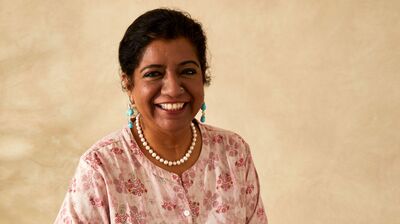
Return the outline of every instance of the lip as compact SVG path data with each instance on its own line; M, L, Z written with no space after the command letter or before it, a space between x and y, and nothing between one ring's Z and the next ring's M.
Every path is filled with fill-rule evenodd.
M155 103L156 105L161 104L167 104L182 103L186 103L190 102L186 100L183 100L179 101L163 101Z
M189 104L189 102L185 102L181 101L178 102L176 101L172 102L168 102L156 103L155 106L156 109L162 111L164 113L171 115L176 115L181 113L184 112ZM167 110L162 108L160 104L175 104L177 103L183 103L184 105L183 104L182 108L175 110Z

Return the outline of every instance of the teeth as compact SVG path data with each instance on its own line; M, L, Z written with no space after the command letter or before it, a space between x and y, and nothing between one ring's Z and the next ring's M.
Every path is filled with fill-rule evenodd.
M160 104L161 108L165 110L178 110L182 108L184 104L185 103L167 103L163 104Z

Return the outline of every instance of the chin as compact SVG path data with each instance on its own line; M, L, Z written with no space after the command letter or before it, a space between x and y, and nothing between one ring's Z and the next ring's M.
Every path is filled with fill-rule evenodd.
M165 131L173 132L175 131L179 131L185 129L189 127L192 120L193 119L184 120L178 119L180 120L167 119L169 120L163 120L163 121L159 123L159 127Z

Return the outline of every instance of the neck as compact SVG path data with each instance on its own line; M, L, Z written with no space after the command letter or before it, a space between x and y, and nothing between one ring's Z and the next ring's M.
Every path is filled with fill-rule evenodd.
M186 152L191 143L192 139L192 133L191 129L190 124L186 127L180 130L168 132L163 131L156 127L144 124L143 119L140 119L140 124L145 138L153 150L158 154L163 157L171 160L181 158ZM134 127L135 134L137 134L137 129L136 131Z

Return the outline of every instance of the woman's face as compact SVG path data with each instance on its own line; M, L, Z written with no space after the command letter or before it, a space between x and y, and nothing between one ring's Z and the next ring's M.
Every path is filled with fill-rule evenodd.
M178 39L166 40L160 39L152 41L145 49L141 60L133 75L133 88L128 93L135 104L140 113L145 126L153 129L163 131L175 131L187 128L190 123L199 110L204 100L204 91L202 73L195 49L189 41L185 38L176 38Z

